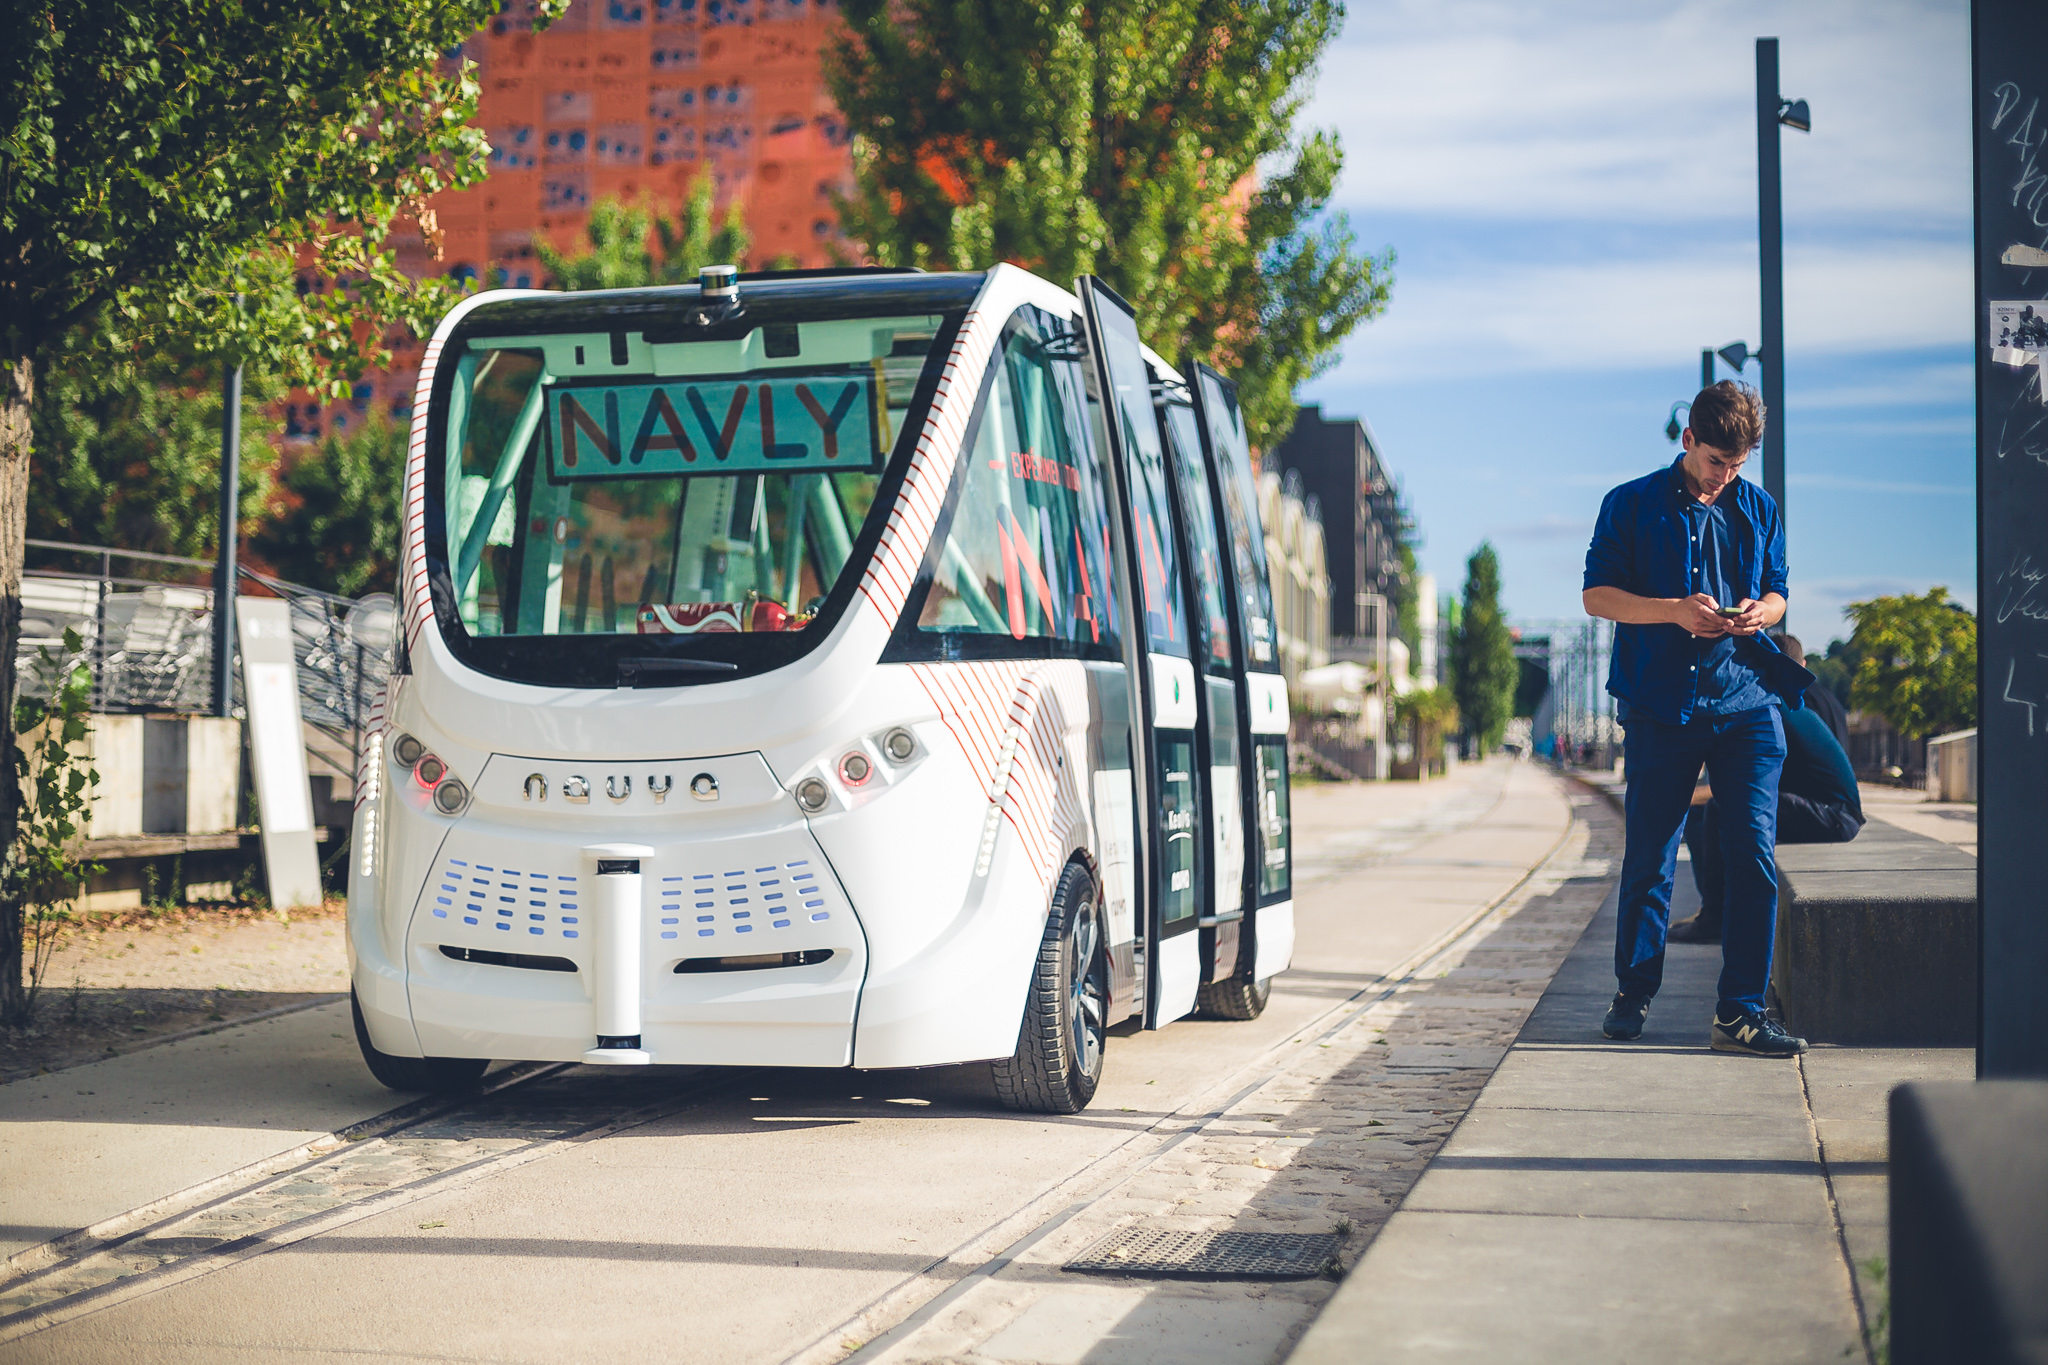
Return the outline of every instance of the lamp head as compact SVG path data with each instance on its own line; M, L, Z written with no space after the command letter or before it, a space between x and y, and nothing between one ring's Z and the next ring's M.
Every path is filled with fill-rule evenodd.
M1667 440L1676 443L1685 427L1680 421L1677 414L1681 408L1689 411L1689 403L1683 401L1673 404L1665 430Z
M1740 373L1751 359L1761 357L1751 355L1746 343L1738 341L1721 348L1715 353L1732 369Z
M1808 102L1803 99L1785 101L1781 103L1778 120L1782 124L1801 132L1811 132L1811 118Z

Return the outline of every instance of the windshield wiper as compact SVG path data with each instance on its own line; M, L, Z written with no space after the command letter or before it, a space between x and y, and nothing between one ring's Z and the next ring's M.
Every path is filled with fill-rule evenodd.
M683 673L730 673L738 671L738 665L732 662L668 657L626 657L618 660L617 670L619 686L632 687L661 685L660 678L664 675Z

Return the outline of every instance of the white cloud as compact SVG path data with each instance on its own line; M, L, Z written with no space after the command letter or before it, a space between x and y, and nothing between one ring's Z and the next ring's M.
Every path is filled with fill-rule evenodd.
M1473 376L1508 370L1630 369L1668 366L1708 345L1757 335L1758 283L1754 250L1732 245L1663 256L1558 263L1470 264L1464 269L1402 278L1388 314L1353 335L1339 364L1316 385L1318 393L1366 381ZM1967 241L1939 249L1879 241L1788 252L1786 295L1788 356L1802 351L1859 354L1957 344L1970 317L1973 281Z
M1966 224L1969 214L1967 8L1958 0L1817 0L1797 7L1764 3L1491 3L1487 0L1382 0L1353 4L1346 31L1328 52L1307 121L1340 129L1350 158L1339 203L1352 210L1625 223L1755 219L1754 37L1781 37L1781 90L1812 105L1814 133L1784 132L1787 221L1881 223L1890 231Z

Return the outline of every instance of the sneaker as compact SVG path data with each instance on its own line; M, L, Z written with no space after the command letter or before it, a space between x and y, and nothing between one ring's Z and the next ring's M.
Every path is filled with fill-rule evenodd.
M1735 1010L1732 1018L1723 1019L1717 1007L1710 1034L1710 1045L1712 1050L1771 1057L1793 1057L1807 1050L1806 1040L1792 1036L1778 1023L1762 1012Z
M1670 942L1693 944L1717 944L1721 942L1722 932L1719 916L1710 917L1703 912L1686 919L1674 922L1669 927L1667 938Z
M1643 1031L1650 1005L1650 997L1617 993L1603 1021L1602 1030L1604 1037L1611 1039L1629 1041L1638 1039Z

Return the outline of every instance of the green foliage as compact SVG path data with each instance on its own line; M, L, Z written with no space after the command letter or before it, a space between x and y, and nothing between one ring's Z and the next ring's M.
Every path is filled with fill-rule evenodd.
M1883 596L1848 605L1847 612L1855 623L1851 644L1858 654L1850 700L1857 709L1881 714L1900 734L1920 739L1972 726L1977 718L1977 634L1975 617L1949 599L1946 587L1937 585L1921 596Z
M0 931L11 935L26 968L27 988L11 998L5 1023L19 1027L28 1023L51 956L64 926L76 916L72 908L87 878L104 869L77 853L100 776L85 753L93 675L79 659L86 647L76 630L65 630L63 656L46 647L38 652L37 670L46 700L20 700L15 706L14 729L20 740L10 754L22 795L15 839L0 870L9 902L27 907L24 916L9 916Z
M854 133L857 192L839 207L842 225L879 264L974 270L1008 260L1060 281L1098 273L1136 307L1145 338L1170 360L1193 354L1237 375L1254 442L1270 448L1292 424L1294 386L1329 367L1344 336L1386 306L1393 255L1363 256L1344 215L1326 212L1343 160L1335 135L1293 129L1321 54L1343 18L1339 0L990 0L973 6L944 0L844 0L845 32L827 49L827 80Z
M171 364L97 363L73 355L47 369L33 408L34 457L30 477L27 526L30 537L196 557L212 555L218 543L218 499L222 404L218 366L181 371ZM244 389L239 505L243 531L253 527L270 503L275 452L272 426L259 417L269 389L257 384Z
M1418 589L1420 585L1419 568L1414 544L1405 535L1395 543L1401 572L1388 585L1395 635L1409 646L1412 664L1419 670L1421 641Z
M1850 643L1837 639L1830 642L1825 656L1807 656L1805 666L1816 675L1818 681L1832 693L1847 708L1851 703L1853 680L1860 656Z
M678 219L671 220L646 207L629 206L612 197L594 204L585 231L590 250L573 257L562 255L538 233L533 240L537 256L556 285L565 290L610 289L695 282L702 265L742 263L751 244L740 202L734 198L721 225L715 221L714 184L708 172L696 181ZM660 239L659 254L650 249L650 236Z
M395 591L401 487L409 431L375 415L290 461L281 476L276 512L257 527L249 546L284 579L347 597L359 597L371 591Z
M1481 756L1498 746L1512 713L1518 674L1512 638L1500 605L1501 580L1497 555L1489 542L1483 542L1468 561L1463 601L1451 656L1452 687L1467 735L1472 736Z
M1888 1263L1885 1257L1871 1257L1858 1264L1870 1279L1870 1291L1866 1305L1868 1342L1874 1365L1890 1365L1891 1355Z
M450 280L415 282L399 270L389 237L407 219L432 243L439 235L425 197L482 180L490 147L471 122L479 93L473 65L443 59L497 13L500 0L359 0L316 6L280 0L8 0L0 45L0 525L20 525L27 505L33 407L40 370L60 361L92 367L161 354L236 359L258 372L339 397L362 369L388 362L393 327L424 331L458 292ZM0 895L0 1014L21 1014L22 901L11 887ZM19 545L0 564L0 715L12 705ZM0 845L12 846L20 813L12 736L0 736ZM534 0L543 24L568 0Z
M1440 686L1430 689L1417 689L1393 698L1393 713L1396 721L1402 723L1412 722L1444 733L1454 730L1459 722L1459 711L1455 695L1450 688Z
M424 197L482 180L490 148L471 122L479 90L471 66L443 59L498 12L498 0L365 0L314 6L272 0L13 0L0 67L0 160L6 167L0 226L0 346L10 358L41 356L75 336L113 341L113 354L184 349L230 354L291 380L340 388L345 375L385 360L384 328L394 320L418 327L445 309L452 286L441 280L416 284L399 271L388 244L394 221L410 217L429 238L437 233ZM299 292L299 266L346 287ZM543 22L567 0L542 0ZM108 326L81 335L79 325L98 317Z

